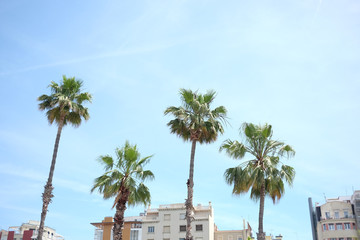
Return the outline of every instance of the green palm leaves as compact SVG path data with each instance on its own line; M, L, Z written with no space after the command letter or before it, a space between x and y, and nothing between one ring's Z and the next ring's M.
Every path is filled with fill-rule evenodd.
M80 126L82 119L88 120L89 116L88 109L81 105L86 102L91 102L92 97L88 92L82 93L80 92L83 84L82 80L76 80L75 77L71 78L67 78L64 74L61 85L57 84L59 83L51 82L50 86L52 95L42 95L38 98L40 110L47 110L46 114L49 122L51 124L55 121L58 126L61 122L63 117L63 125L67 125L68 122L75 127Z
M233 194L242 194L250 191L250 198L256 201L260 199L259 230L258 239L264 239L263 226L264 197L269 196L275 204L283 195L285 191L284 186L284 180L291 186L295 175L295 170L290 166L282 164L280 157L291 157L296 154L292 147L282 142L271 139L273 134L272 126L267 124L263 125L255 125L251 123L244 123L239 133L244 135L244 144L237 141L227 140L220 146L220 151L225 151L231 157L235 159L243 159L247 153L253 157L236 167L227 169L224 174L226 182L230 185L233 185Z
M114 207L121 198L125 190L130 192L127 203L129 205L143 204L146 205L150 203L150 194L149 189L142 183L147 180L153 180L155 175L149 170L144 170L143 167L150 161L151 155L144 158L140 158L140 154L136 145L131 145L127 141L123 148L116 148L115 152L116 154L116 159L108 155L98 157L99 162L103 165L106 172L102 175L95 179L91 192L92 192L96 189L103 195L104 199L115 197Z
M215 98L216 94L214 91L209 91L203 95L190 90L180 89L180 97L182 102L182 106L178 107L171 106L166 109L164 115L171 114L176 117L167 124L170 128L171 132L182 138L186 141L191 140L189 141L195 140L201 143L210 143L216 140L219 133L223 133L224 131L222 123L226 122L226 111L225 107L221 106L211 110L210 105Z
M124 214L127 207L125 206L132 206L138 204L143 204L145 205L150 204L150 192L147 186L144 185L144 181L154 179L153 173L149 170L144 170L143 167L150 161L151 155L142 159L136 145L130 145L127 140L123 148L116 148L115 152L116 154L116 159L108 155L100 156L98 159L100 163L104 166L105 173L94 180L94 184L91 190L91 192L97 189L99 193L103 195L104 199L115 197L113 208L116 206L116 212L114 216L114 225L113 232L114 240L122 240L122 229L124 225Z

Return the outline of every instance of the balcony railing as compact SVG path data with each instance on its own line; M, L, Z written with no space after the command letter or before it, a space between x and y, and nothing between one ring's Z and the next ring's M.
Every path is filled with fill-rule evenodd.
M319 219L324 220L329 220L344 219L355 219L355 216L354 215L350 215L348 216L340 217L336 218L331 216L332 217L322 217Z

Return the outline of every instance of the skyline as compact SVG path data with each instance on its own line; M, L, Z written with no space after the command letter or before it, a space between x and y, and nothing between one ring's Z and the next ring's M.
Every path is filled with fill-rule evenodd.
M104 172L96 160L102 154L114 155L114 149L123 145L126 140L137 145L142 156L154 155L147 167L155 173L155 180L147 183L152 195L152 206L185 202L191 144L171 134L166 124L171 118L162 114L168 106L180 106L179 88L185 88L204 93L211 88L218 93L212 106L226 106L229 117L225 132L215 143L197 146L195 155L194 204L207 205L210 200L214 208L215 222L221 230L240 229L243 217L257 231L258 204L250 200L248 195L237 197L231 195L232 187L225 184L223 176L224 170L240 163L219 152L220 145L225 139L241 140L237 130L243 122L273 125L274 138L291 145L296 151L295 158L283 161L296 169L293 188L285 186L285 196L274 206L269 198L265 203L264 229L267 234L282 234L286 240L311 239L311 230L307 198L311 197L314 202L323 202L325 196L329 198L352 194L352 190L360 190L360 184L356 180L360 166L357 154L360 116L360 69L358 65L360 58L360 3L354 0L336 1L309 0L289 2L282 1L274 2L262 0L256 2L236 1L219 2L178 0L167 2L159 0L115 1L107 0L102 2L40 1L0 1L0 174L0 190L5 197L0 198L0 229L17 226L29 220L40 220L42 191L48 175L57 127L48 125L45 114L38 110L37 96L49 93L48 85L53 81L58 82L63 75L84 80L84 90L93 95L93 104L87 104L91 118L77 129L67 126L63 129L53 181L55 197L50 205L45 225L53 228L68 240L93 239L94 227L89 223L101 221L105 216L113 216L112 200L103 200L101 196L90 191L94 179ZM134 216L144 211L144 207L127 208L125 216Z

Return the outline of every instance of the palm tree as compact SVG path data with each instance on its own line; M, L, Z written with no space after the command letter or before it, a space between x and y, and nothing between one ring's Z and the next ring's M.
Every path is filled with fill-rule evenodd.
M210 105L213 101L216 95L215 91L209 91L204 95L193 92L190 90L180 89L180 95L182 103L182 106L178 107L171 106L166 109L164 115L171 114L176 118L170 121L166 124L170 127L171 133L174 133L180 137L185 141L189 141L192 143L190 161L189 178L187 182L187 198L185 203L186 207L186 218L187 222L186 235L186 240L192 240L193 238L191 234L191 223L193 219L193 188L194 160L196 144L198 142L201 144L214 142L217 138L218 134L224 132L222 123L226 122L226 111L225 107L221 106L218 107L213 110L210 109Z
M236 167L227 169L224 174L226 182L230 185L233 185L233 194L239 195L250 191L250 198L256 201L260 199L259 216L259 225L257 237L258 240L265 240L265 234L263 231L263 221L265 196L269 196L273 201L274 205L284 195L284 179L291 187L295 174L295 170L291 166L285 165L280 162L280 157L290 157L294 156L295 152L292 147L280 141L272 140L273 131L272 126L267 124L263 125L255 125L251 123L244 123L239 133L245 135L245 142L241 143L237 141L226 140L220 147L220 151L224 150L231 157L237 159L243 159L247 152L255 158L244 162Z
M76 80L75 77L68 78L64 75L60 85L52 81L49 86L51 89L51 95L42 95L38 98L40 110L46 110L46 114L49 124L53 124L54 122L58 125L58 129L54 147L49 176L46 184L44 187L44 193L42 194L43 202L40 225L39 227L38 240L42 240L44 224L47 212L48 206L53 196L52 192L53 190L52 182L55 166L59 143L62 130L63 127L68 124L77 127L81 125L82 119L88 120L89 116L88 109L81 105L86 102L91 102L92 96L86 92L81 94L81 88L84 83L80 80Z
M93 192L96 188L102 194L104 199L115 197L114 203L112 208L116 207L116 212L114 217L113 240L122 240L122 230L124 223L124 213L127 208L126 205L131 206L138 204L143 204L145 205L150 204L150 193L148 188L144 185L144 181L154 179L153 173L149 170L144 170L143 167L150 161L151 155L144 158L140 158L140 154L136 145L131 146L127 140L123 148L116 148L116 158L115 160L109 155L100 156L98 160L102 164L104 165L105 173L99 177L95 179L91 192Z

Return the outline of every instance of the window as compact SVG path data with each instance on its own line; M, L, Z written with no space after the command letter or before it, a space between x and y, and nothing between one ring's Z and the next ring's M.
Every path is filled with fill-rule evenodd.
M347 240L352 240L352 238L350 237L348 237Z
M340 238L337 240L344 240L344 238Z
M179 238L179 240L185 240L185 238Z
M339 219L339 212L334 212L335 219Z
M171 220L171 215L169 214L164 214L164 220L167 221Z
M326 219L330 219L330 212L325 212Z
M196 237L195 240L203 240L203 238L201 237Z
M149 226L148 229L148 233L154 233L154 226Z
M351 229L350 224L351 223L344 223L344 228L347 229Z
M328 224L329 230L335 230L335 228L334 224Z
M203 231L203 225L201 224L197 225L196 226L196 231Z
M164 226L163 229L163 233L170 233L170 226Z
M237 240L243 240L241 236L239 236L238 235Z
M337 223L336 226L337 231L338 230L342 230L343 229L343 225L341 223ZM344 239L343 238L343 240L344 240Z
M186 217L185 213L181 213L180 216L180 220L182 220L186 219Z
M338 240L335 238L330 238L330 240Z
M130 233L130 240L138 240L139 235L139 231L137 230L131 230Z
M181 232L185 232L186 230L186 225L180 225L179 231Z
M326 231L327 230L326 225L327 224L323 224L323 231Z
M349 218L349 214L348 211L344 211L344 216L345 218Z

